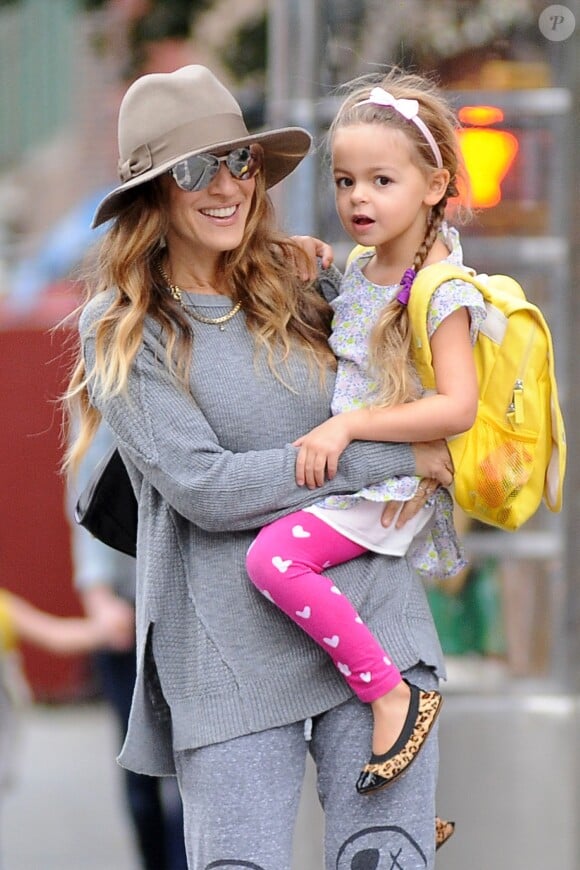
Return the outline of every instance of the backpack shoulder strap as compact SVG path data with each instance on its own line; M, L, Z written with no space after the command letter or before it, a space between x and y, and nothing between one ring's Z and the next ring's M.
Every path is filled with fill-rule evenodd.
M435 383L430 344L427 327L427 318L430 301L433 294L438 287L447 281L459 279L471 283L486 297L485 287L476 277L473 272L451 264L442 262L432 264L420 270L415 279L412 286L408 304L408 310L413 337L413 356L418 375L423 386L427 389L434 389Z
M347 258L346 265L346 270L353 261L363 254L367 253L374 252L374 247L367 247L360 245L356 245L349 254Z

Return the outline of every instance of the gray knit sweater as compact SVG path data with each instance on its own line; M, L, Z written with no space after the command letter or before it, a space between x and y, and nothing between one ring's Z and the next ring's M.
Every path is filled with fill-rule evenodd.
M314 492L296 486L294 474L296 451L291 442L328 417L334 378L331 374L323 387L298 352L280 370L290 389L272 375L246 327L243 314L237 314L223 329L195 322L190 398L168 375L163 364L164 352L158 324L147 321L143 343L130 373L127 393L97 404L114 433L133 482L139 502L137 606L138 673L129 727L120 762L131 769L156 775L173 773L173 750L196 747L307 718L341 703L352 695L326 654L253 587L245 573L245 554L259 527L331 493L352 492L396 474L414 473L413 453L407 445L353 442L342 455L336 479ZM402 670L421 660L443 673L442 656L422 585L404 559L368 555L331 570L333 580L351 599ZM107 293L91 302L81 316L80 332L88 368L95 362L91 326L111 302ZM190 295L184 303L213 318L229 311L232 302L224 297ZM329 272L322 284L329 299L338 291L338 273Z

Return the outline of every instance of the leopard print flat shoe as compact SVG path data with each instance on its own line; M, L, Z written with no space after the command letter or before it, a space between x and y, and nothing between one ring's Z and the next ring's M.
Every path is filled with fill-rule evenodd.
M409 683L411 693L408 712L400 736L388 752L382 755L372 754L371 759L361 772L355 787L360 795L368 794L382 789L394 782L409 766L417 756L424 744L435 722L443 700L438 691L425 691Z
M453 835L455 831L455 822L442 819L439 817L435 817L435 838L436 850L440 849Z

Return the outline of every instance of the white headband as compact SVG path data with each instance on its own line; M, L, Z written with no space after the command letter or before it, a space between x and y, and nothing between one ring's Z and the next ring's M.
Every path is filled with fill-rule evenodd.
M414 123L421 132L431 149L436 161L437 168L441 169L443 165L441 153L433 135L424 122L418 115L419 109L419 104L417 100L413 99L396 99L389 93L380 87L376 87L371 90L369 98L361 101L355 105L373 104L392 108L408 120Z

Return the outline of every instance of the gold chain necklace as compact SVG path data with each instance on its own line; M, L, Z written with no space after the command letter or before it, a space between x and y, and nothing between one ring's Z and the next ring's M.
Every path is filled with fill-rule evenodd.
M206 324L219 326L220 332L225 330L224 324L235 316L240 310L242 306L241 301L238 301L227 314L214 318L207 317L196 312L194 308L184 304L183 299L183 292L181 288L176 285L172 284L167 274L162 265L158 261L157 266L160 276L167 285L173 298L197 321Z

